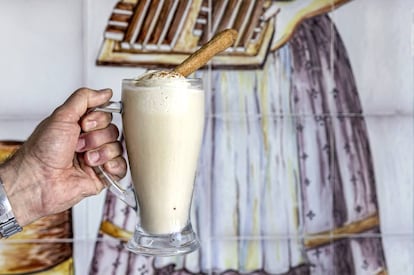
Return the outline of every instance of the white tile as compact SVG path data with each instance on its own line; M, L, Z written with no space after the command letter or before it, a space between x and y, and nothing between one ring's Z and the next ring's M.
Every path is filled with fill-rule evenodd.
M0 90L0 94L3 98L0 102L0 114L9 116L25 114L47 114L65 99L75 89L82 85L82 4L81 0L70 1L60 0L45 0L29 1L18 0L14 1L0 1L0 31L1 35L0 54L0 72L2 83Z
M412 39L414 2L409 0L384 1L380 3L375 0L366 0L364 1L350 1L332 13L333 19L345 44L350 60L365 113L369 114L376 113L407 113L412 114L414 96L413 92L414 86L413 56Z
M413 147L414 133L414 122L412 117L408 116L392 116L390 117L366 117L367 127L369 131L369 137L374 166L374 170L381 223L381 232L385 235L413 234L414 204L413 184L414 180L413 167L414 163L413 159L414 145Z

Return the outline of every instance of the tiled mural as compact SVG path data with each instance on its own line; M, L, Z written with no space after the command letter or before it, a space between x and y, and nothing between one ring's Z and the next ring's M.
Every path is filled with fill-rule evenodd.
M9 140L24 141L35 125L75 89L81 86L95 88L112 87L115 100L120 100L120 79L133 77L155 68L171 68L209 39L216 32L231 26L240 32L235 46L222 53L193 76L203 77L207 101L205 134L197 175L192 211L192 221L201 243L201 249L186 256L155 258L129 253L124 246L136 222L135 212L109 193L85 200L68 212L24 230L29 235L0 241L0 274L34 273L39 274L320 274L414 274L413 149L413 49L411 43L414 3L408 0L389 1L361 0L300 0L286 1L264 0L194 0L190 1L100 0L53 1L49 0L1 0L0 5L0 29L3 34L0 49L3 99L0 103L0 138L2 145L16 145ZM19 245L26 254L25 261L10 261ZM37 238L32 230L39 230L43 238ZM122 182L130 185L129 174ZM119 116L113 119L121 126Z

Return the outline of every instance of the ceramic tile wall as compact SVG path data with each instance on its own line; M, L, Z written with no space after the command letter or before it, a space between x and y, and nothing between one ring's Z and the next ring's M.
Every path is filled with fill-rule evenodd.
M373 162L380 228L380 232L369 232L365 235L349 235L338 243L326 236L318 237L327 245L309 250L306 255L295 254L294 244L306 243L289 218L289 207L294 208L298 202L285 196L271 196L251 187L246 180L244 185L236 186L233 179L218 181L229 194L221 196L202 197L204 191L214 192L213 186L199 185L196 190L195 200L204 202L208 209L208 219L197 226L202 238L203 253L201 266L246 271L258 266L280 273L288 270L291 265L308 261L314 263L313 274L341 274L339 256L346 255L342 247L351 247L356 267L355 274L365 274L374 264L366 261L357 262L365 252L357 249L362 241L382 244L388 274L410 274L414 273L413 260L414 229L413 148L414 133L413 108L414 85L412 35L414 4L408 0L388 1L360 0L349 2L329 15L343 41L349 58L364 114L350 112L342 114L344 122L351 125L353 120L362 118L366 125ZM102 67L94 65L103 37L103 31L116 0L29 0L0 0L0 24L1 42L0 49L0 73L2 82L0 110L0 140L24 140L39 121L65 99L72 91L81 86L96 88L112 87L114 91L114 99L120 99L120 79L136 76L144 72L143 68ZM94 248L105 202L105 192L96 197L85 200L74 208L73 224L74 228L74 258L76 274L87 274L94 257ZM261 220L262 232L247 222L237 234L231 231L231 226L217 217L231 212L229 199L234 190L247 197L252 196L263 209L287 209L278 212L275 225L270 218ZM284 117L270 113L265 115L271 123L282 127L284 135L269 138L284 139L283 150L290 152L298 150L296 142L290 140L300 126L310 130L318 128L313 115L293 112L283 113ZM253 135L243 140L246 125L255 120L254 116L245 116L235 108L236 116L222 118L220 113L208 113L210 118L217 117L216 123L232 128L235 132L229 147L223 147L224 151L241 153L238 149L258 138ZM329 216L340 197L328 192L325 197L314 202ZM214 96L218 73L211 70L203 71L209 96ZM294 169L275 168L280 182L291 182L298 174ZM313 208L300 214L301 223L313 228L308 220L318 221L319 213ZM279 252L272 260L263 261L261 255L266 249ZM337 150L329 153L330 159L344 160L346 151ZM223 165L214 169L238 169L223 154ZM337 117L329 113L322 122L336 125ZM241 218L250 206L248 200L245 205L238 205ZM223 80L230 90L239 88L237 82ZM328 175L339 176L332 163L328 163ZM329 137L326 142L330 149L338 145L338 141ZM261 159L259 149L252 152L252 160ZM335 62L335 55L331 54L327 60L330 65ZM203 226L214 224L210 231L202 231ZM282 183L279 188L281 193L286 193L286 187ZM278 130L269 126L268 131L279 134ZM148 259L137 258L139 262L151 263ZM334 185L328 182L327 189L334 189ZM328 220L328 227L332 227L334 221ZM120 125L119 118L115 116L115 122ZM315 156L309 153L310 160ZM229 77L236 77L230 72ZM286 97L279 100L290 100ZM246 248L238 250L234 247Z
M407 259L412 257L411 247L413 243L413 168L413 106L412 79L412 47L407 39L411 39L412 9L405 9L403 1L394 4L382 2L381 7L371 5L371 1L354 1L351 4L335 11L332 16L347 47L364 111L364 116L369 132L369 138L375 173L381 223L381 237L389 274L408 274L413 272L413 266ZM398 247L400 257L392 253L392 247ZM399 24L407 25L402 31L396 32ZM404 20L407 24L400 22Z

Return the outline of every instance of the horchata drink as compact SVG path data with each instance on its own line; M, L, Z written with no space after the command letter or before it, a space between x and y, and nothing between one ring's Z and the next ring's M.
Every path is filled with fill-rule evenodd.
M114 102L94 109L98 111L122 113L124 133L131 175L135 191L123 189L101 166L96 167L97 175L108 184L110 191L136 210L139 218L133 236L126 246L131 252L160 256L172 256L191 252L199 247L199 243L190 223L190 209L199 154L202 140L204 124L204 95L201 79L187 79L186 77L204 65L216 54L231 46L236 41L237 31L228 29L217 34L208 42L178 65L170 72L163 71L151 72L138 79L122 81L122 103Z
M204 122L204 93L202 87L201 79L187 79L176 74L160 75L155 74L136 80L124 80L122 88L123 118L123 124L129 163L132 178L138 201L139 222L137 228L139 234L158 235L172 234L190 229L189 216L198 158L202 141ZM140 242L136 235L135 241ZM169 237L173 242L175 237Z

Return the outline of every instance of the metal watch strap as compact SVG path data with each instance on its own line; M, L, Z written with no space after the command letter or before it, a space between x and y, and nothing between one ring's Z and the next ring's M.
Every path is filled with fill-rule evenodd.
M7 238L21 231L22 231L22 227L18 224L13 213L11 205L8 199L2 182L0 178L0 233L2 237Z
M14 217L13 217L8 220L9 221L3 222L1 223L0 228L0 234L5 238L7 238L17 233L22 231L22 227L19 225Z

